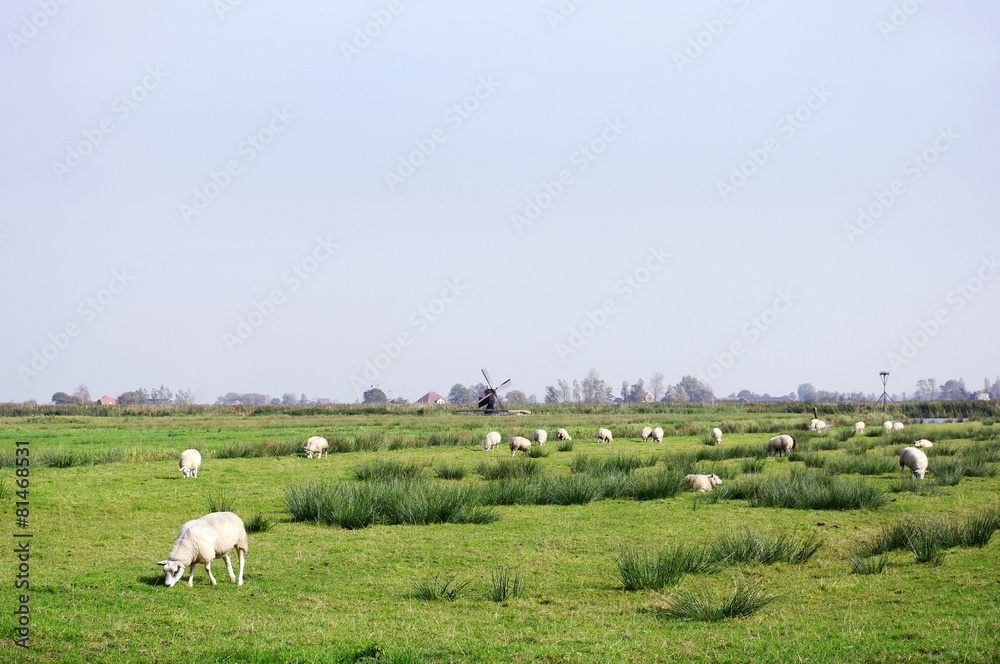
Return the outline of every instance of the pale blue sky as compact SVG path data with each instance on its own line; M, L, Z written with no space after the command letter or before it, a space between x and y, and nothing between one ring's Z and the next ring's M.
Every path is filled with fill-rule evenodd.
M972 389L1000 374L995 334L1000 318L998 203L1000 6L987 2L703 2L676 8L657 2L572 1L295 3L186 1L168 5L10 0L0 11L6 45L1 49L0 272L8 285L0 330L0 400L40 400L85 383L95 396L151 386L188 387L205 403L228 391L280 394L287 391L354 402L363 383L409 399L479 381L482 366L529 394L596 369L613 386L661 371L672 384L685 374L703 375L719 397L742 388L784 395L806 381L821 389L879 391L878 371L891 370L890 390L911 392L918 378L963 378ZM859 207L881 216L856 227ZM576 10L556 22L560 5Z

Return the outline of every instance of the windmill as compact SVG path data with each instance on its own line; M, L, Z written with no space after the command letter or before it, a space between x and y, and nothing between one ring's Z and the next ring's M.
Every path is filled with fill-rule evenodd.
M505 388L512 382L509 378L495 388L493 387L487 370L483 367L482 372L487 384L487 388L482 396L477 403L477 408L485 408L484 414L488 415L497 414L505 414L506 410L500 398L499 391Z

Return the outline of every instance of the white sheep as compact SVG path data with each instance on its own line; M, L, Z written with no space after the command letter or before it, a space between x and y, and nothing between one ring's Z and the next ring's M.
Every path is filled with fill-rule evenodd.
M720 428L716 427L711 429L711 434L714 439L715 444L721 444L722 438L722 432Z
M510 449L512 453L512 457L515 456L517 451L522 451L525 455L531 452L531 441L523 437L515 436L510 440Z
M663 443L664 430L660 427L654 427L651 438L652 437L656 443Z
M895 431L900 431L904 429L904 425L902 422L898 421L894 421L892 424L892 430Z
M822 420L813 418L810 422L809 429L816 432L825 431L827 424Z
M557 440L564 441L572 441L571 437L567 430L562 428L558 428L556 434Z
M885 421L883 424L883 428L885 432L891 432L893 427L893 422L891 421Z
M648 438L652 435L653 431L653 427L645 426L641 431L641 437L643 442L646 442Z
M714 485L720 485L724 482L718 476L714 474L689 474L683 478L691 484L693 489L701 492L712 491Z
M155 563L164 567L166 587L172 587L183 575L185 567L192 567L188 585L193 586L194 565L200 564L204 565L213 586L218 584L210 568L211 561L220 558L225 559L230 580L242 586L245 560L245 555L248 550L248 538L243 522L237 515L231 512L214 512L197 519L191 520L182 525L167 560ZM239 579L234 573L229 554L233 548L237 548L239 561Z
M862 434L864 433L865 425L864 421L859 421L854 424L855 431L855 435Z
M534 441L538 443L539 446L544 446L547 441L547 431L542 429L538 429L534 431Z
M612 433L609 429L605 428L599 428L596 433L595 437L601 440L601 442L608 443L612 442L613 438Z
M325 451L328 457L329 444L326 438L319 436L313 436L308 438L304 447L307 457L311 459L314 454L320 459Z
M933 443L926 439L921 439L914 442L913 447L920 448L929 448L933 447Z
M497 449L502 442L502 437L500 433L496 431L492 431L487 433L484 440L484 449L487 451L493 451Z
M179 467L185 478L193 477L196 478L202 459L200 452L195 449L187 449L182 452L179 457Z
M765 449L769 455L776 453L780 456L782 453L786 453L796 448L796 440L793 436L786 434L783 434L770 438Z
M923 479L928 466L928 459L925 453L915 447L906 447L901 451L899 463L901 468L901 478L905 476L904 467L909 468L911 472L911 477L915 476L919 479Z

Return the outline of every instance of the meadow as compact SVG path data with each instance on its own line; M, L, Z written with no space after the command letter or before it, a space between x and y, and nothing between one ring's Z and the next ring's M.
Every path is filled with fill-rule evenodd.
M0 413L0 530L8 553L15 544L15 443L27 440L30 451L30 648L14 646L17 563L9 553L0 557L0 662L1000 662L1000 587L995 530L1000 528L1000 427L996 414L958 423L908 424L903 432L883 433L881 413L840 410L819 415L835 426L821 433L805 431L812 411L730 406L693 408L653 405L594 407L537 406L529 416L486 417L438 408L371 409L191 408L171 411L40 409ZM212 587L203 568L196 569L194 586L164 587L161 567L183 522L226 507L253 525L243 587L229 582L221 559L211 566L220 585ZM933 440L927 480L901 480L897 453L918 437ZM551 440L531 457L510 458L508 440L545 428ZM725 482L713 492L695 495L681 478L689 472L716 472ZM766 440L777 433L793 433L800 443L788 459L763 455ZM205 457L197 479L183 479L176 456L191 446ZM329 438L330 455L307 460L300 449L310 434ZM484 452L481 439L490 429L502 432L504 444L498 452ZM665 427L664 443L641 442L645 425ZM616 440L605 446L592 436L598 426L610 427ZM722 445L707 445L713 425L724 430ZM569 429L572 445L553 440L557 427ZM866 420L866 434L853 435L855 420Z

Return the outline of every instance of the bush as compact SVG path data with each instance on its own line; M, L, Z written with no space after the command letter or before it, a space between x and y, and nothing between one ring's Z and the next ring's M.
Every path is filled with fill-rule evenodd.
M681 591L671 595L659 611L664 617L689 621L717 622L732 617L743 617L752 615L777 599L777 595L766 593L758 581L737 581L732 595L725 599L721 603L715 602L706 594L689 591Z

